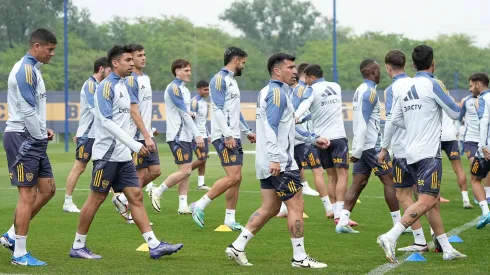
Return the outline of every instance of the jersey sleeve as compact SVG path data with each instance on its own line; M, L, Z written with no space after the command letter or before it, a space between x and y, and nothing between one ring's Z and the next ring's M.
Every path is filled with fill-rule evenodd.
M94 96L96 88L96 86L95 82L91 81L88 81L84 87L84 93L86 101L89 107L92 109L95 107L94 102Z
M243 132L247 135L251 134L252 132L252 131L248 125L241 111L240 113L240 121L239 125L242 132Z
M299 104L295 113L295 117L300 117L308 110L309 110L314 100L314 96L313 89L310 87L308 87L304 93L302 97L302 101Z
M197 128L197 127L192 118L188 113L187 110L181 89L176 84L172 84L166 92L168 93L172 102L177 108L180 115L184 121L184 123L188 129L190 129L193 134L194 137L202 136Z
M139 104L139 85L136 78L133 76L128 76L125 81L125 86L126 84L129 93L130 99L131 104Z
M197 98L193 98L191 101L191 105L190 110L192 112L197 113L199 108L199 104Z
M40 118L36 111L36 99L37 77L32 65L28 64L23 64L15 76L18 88L18 93L17 97L20 110L20 112L22 115L25 127L31 136L36 139L43 139L43 135L41 129L41 125Z
M479 121L479 126L480 138L478 146L480 148L487 146L488 133L488 129L490 120L489 107L486 103L486 101L483 96L479 96L475 102L476 108Z
M438 80L439 79L434 79L433 84L433 90L434 98L437 103L451 119L455 120L459 118L459 114L460 110L459 106L454 102L448 94L448 93L442 81Z
M383 139L382 138L381 147L385 149L388 149L391 143L391 139L393 135L394 129L392 122L392 115L393 97L393 93L392 86L389 86L385 91L385 110L386 116Z
M279 162L279 151L277 143L278 141L278 129L281 117L286 107L287 101L285 93L281 92L281 88L276 87L271 89L265 99L266 103L266 109L265 107L266 116L262 118L265 128L266 145L268 153L269 159L272 162Z
M355 130L355 136L357 137L355 147L353 146L354 150L352 155L357 158L360 158L364 149L364 145L366 137L368 126L369 120L375 107L378 102L378 97L375 89L371 88L369 91L365 91L360 102L361 119L359 119L358 127Z

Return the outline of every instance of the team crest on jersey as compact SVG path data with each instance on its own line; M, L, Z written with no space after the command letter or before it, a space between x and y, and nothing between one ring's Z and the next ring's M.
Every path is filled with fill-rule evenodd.
M88 153L84 153L83 155L84 159L88 159L89 155Z
M231 155L230 158L231 161L234 162L236 161L236 155Z
M33 178L33 173L26 173L26 178L28 182L31 182Z
M321 164L319 157L318 159L317 157L316 162L317 164Z
M184 154L184 159L187 161L189 158L189 154Z
M138 162L140 165L143 163L143 159L141 158L140 159L139 157Z
M107 180L103 180L102 182L102 186L103 188L107 188L109 185L109 181Z

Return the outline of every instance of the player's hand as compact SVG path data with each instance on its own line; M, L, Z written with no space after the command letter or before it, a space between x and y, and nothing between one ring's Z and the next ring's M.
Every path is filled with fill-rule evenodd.
M154 136L158 136L159 134L158 130L156 128L152 128L153 134Z
M490 152L488 148L484 148L482 149L484 156L485 160L488 160L486 161L490 160Z
M78 138L75 136L73 138L73 142L76 143L77 143Z
M248 140L252 143L256 143L256 134L254 133L249 133L251 134L247 135Z
M202 137L203 136L199 136L195 138L195 142L197 146L197 147L202 148L204 148L205 145L204 140Z
M146 139L145 137L145 142L147 149L151 152L152 152L156 151L156 147L155 143L151 137L147 137Z
M209 136L207 139L208 144L211 144L211 138Z
M189 110L188 114L194 119L196 115L194 112L190 112Z
M231 136L226 138L225 139L225 144L226 148L231 149L235 148L236 147L236 143L235 139Z
M295 117L295 124L299 124L300 123L299 118L295 116L294 119Z
M350 159L351 162L354 163L358 161L359 159L353 156L351 156Z
M322 137L318 137L320 138L317 138L315 142L316 142L316 146L320 147L322 149L327 149L330 145L330 141L327 139Z
M48 141L52 141L54 137L54 135L55 135L53 130L51 129L47 129L47 137Z
M141 146L140 150L138 154L142 157L145 157L149 155L149 151L148 150L145 146Z
M383 148L382 149L378 155L378 156L377 160L379 164L385 164L385 159L388 152L387 149Z
M269 173L273 176L279 176L280 174L280 163L278 162L270 162L270 168Z

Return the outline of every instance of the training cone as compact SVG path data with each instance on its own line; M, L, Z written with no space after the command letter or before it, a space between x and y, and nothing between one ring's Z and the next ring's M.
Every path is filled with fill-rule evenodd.
M359 203L360 205L361 202L358 198L356 203Z
M410 255L406 260L406 261L411 262L423 262L427 260L420 254L418 253L414 253Z
M303 212L303 218L309 218L309 216Z
M232 232L232 229L229 227L225 225L221 225L214 230L214 231L219 232Z
M449 236L448 241L451 243L462 243L463 241L459 236L455 235L450 237Z
M147 252L149 251L149 248L147 243L145 243L141 245L136 249L136 251Z

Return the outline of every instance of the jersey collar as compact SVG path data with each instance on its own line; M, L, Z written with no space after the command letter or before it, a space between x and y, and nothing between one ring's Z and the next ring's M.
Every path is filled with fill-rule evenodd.
M180 86L185 86L185 82L182 80L176 77L174 78L174 82L178 84Z
M90 79L92 79L95 83L99 84L99 83L95 77L92 76L94 75L90 76L89 80Z
M368 79L364 79L364 80L363 82L367 84L369 86L376 87L377 84L374 82Z
M299 80L298 83L298 85L306 86L307 85L305 81L301 80Z
M312 85L316 83L323 82L325 82L325 79L323 78L318 78L320 79L315 79L317 80L313 81Z
M38 69L44 64L40 62L37 59L29 53L27 52L25 56L25 59L28 64L30 64Z
M433 74L425 71L420 71L416 73L415 77L422 77L431 78L435 78Z
M229 75L229 76L234 77L234 72L228 70L224 67L220 70L222 71Z
M391 82L394 82L399 79L406 78L409 76L405 73L400 73L402 74L399 74L393 77L393 81Z
M120 81L125 79L119 76L113 72L111 72L107 78L113 80Z

